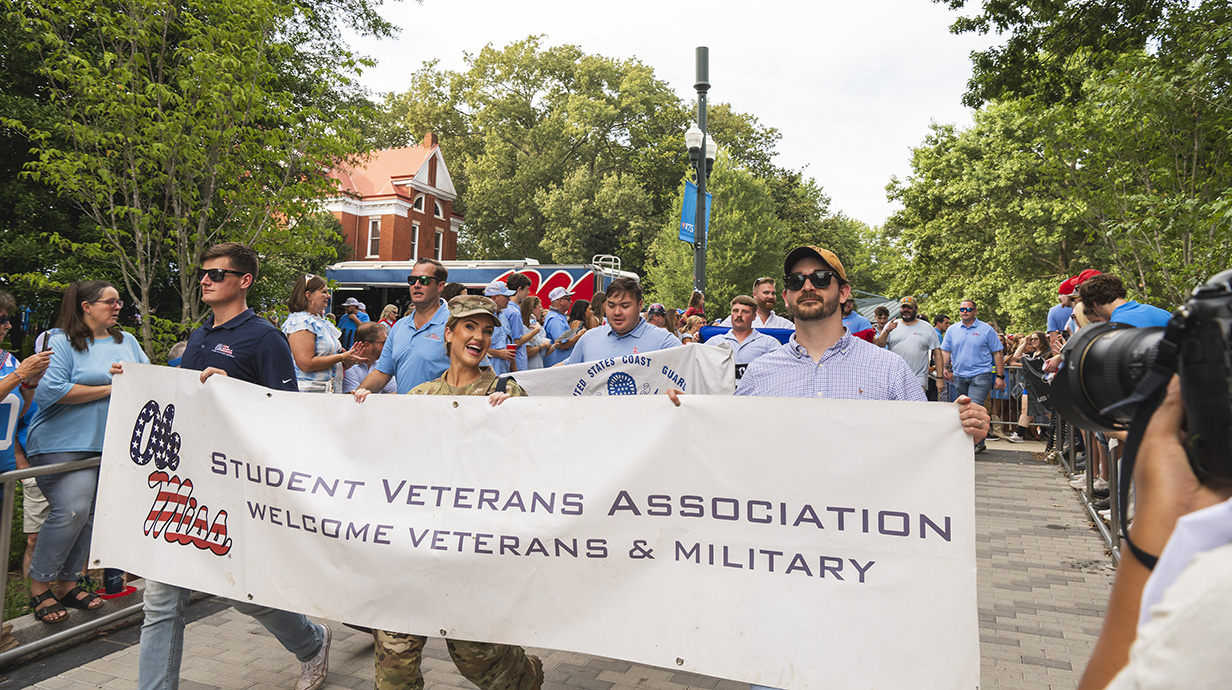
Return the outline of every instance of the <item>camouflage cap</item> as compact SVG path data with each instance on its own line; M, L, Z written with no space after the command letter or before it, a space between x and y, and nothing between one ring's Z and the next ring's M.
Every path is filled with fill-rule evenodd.
M495 324L498 320L498 306L492 299L481 296L464 294L453 298L447 303L450 312L449 323L454 323L458 320L469 316L480 315L485 315L491 318Z

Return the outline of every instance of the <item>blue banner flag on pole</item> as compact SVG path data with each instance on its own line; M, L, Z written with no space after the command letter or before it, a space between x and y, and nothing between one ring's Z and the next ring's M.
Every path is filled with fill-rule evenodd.
M697 201L697 188L694 183L686 181L679 236L680 240L690 243L695 243L695 236L694 232ZM712 195L707 192L706 197L705 238L708 244L708 232L711 209Z

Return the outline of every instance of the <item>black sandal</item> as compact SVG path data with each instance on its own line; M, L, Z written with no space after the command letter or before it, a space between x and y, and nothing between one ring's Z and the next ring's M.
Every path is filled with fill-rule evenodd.
M54 624L62 622L67 618L67 611L55 597L52 592L49 590L39 595L32 595L29 604L33 613L39 621L48 624ZM49 598L56 603L39 608L39 604L46 602ZM48 617L58 613L64 613L60 617L48 620Z
M55 597L60 604L73 608L88 611L98 609L106 603L98 596L82 588L78 585L62 595ZM97 605L90 606L92 602L97 602ZM82 599L82 595L88 595Z

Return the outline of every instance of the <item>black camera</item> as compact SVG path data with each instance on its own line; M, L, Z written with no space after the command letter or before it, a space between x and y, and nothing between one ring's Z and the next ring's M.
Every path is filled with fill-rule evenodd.
M1059 415L1080 428L1102 432L1127 429L1142 404L1163 389L1174 372L1180 377L1188 437L1186 452L1199 481L1232 484L1232 269L1221 273L1193 291L1191 298L1176 310L1166 328L1137 328L1116 322L1095 324L1083 328L1063 347L1063 364L1051 384L1052 401Z

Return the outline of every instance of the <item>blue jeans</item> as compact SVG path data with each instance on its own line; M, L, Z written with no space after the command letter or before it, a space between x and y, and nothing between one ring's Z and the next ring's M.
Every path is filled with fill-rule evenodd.
M140 637L138 690L174 690L178 688L184 641L185 618L191 590L146 579L144 596L144 618ZM237 610L256 619L289 651L301 662L309 661L318 653L324 640L324 628L312 623L303 615L232 600L231 605Z
M41 582L61 581L77 582L88 559L92 531L94 503L98 478L98 467L36 477L37 484L48 501L49 512L40 532L32 558L30 570L30 578ZM79 460L97 456L98 452L59 452L29 456L29 463L34 467Z
M970 377L962 377L955 375L953 379L958 396L965 395L969 396L972 402L979 405L984 405L994 385L995 376L991 371Z

